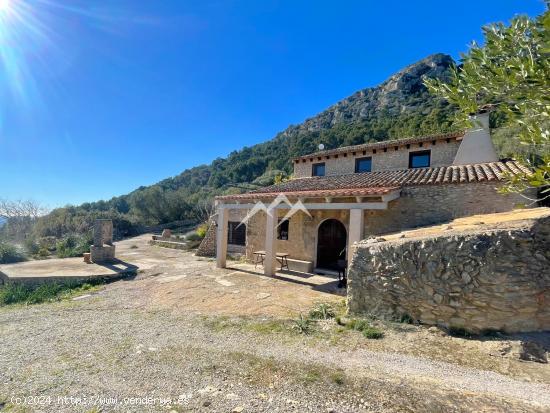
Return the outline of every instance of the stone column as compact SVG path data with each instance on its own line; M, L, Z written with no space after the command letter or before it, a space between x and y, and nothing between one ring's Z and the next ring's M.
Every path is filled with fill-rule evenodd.
M265 244L265 251L266 253L264 263L264 275L269 276L274 276L276 269L276 252L275 248L276 242L277 211L278 210L272 208L267 210L266 217L266 228L265 235L266 233Z
M99 219L94 222L93 240L93 244L90 249L90 260L95 263L106 262L115 260L115 247L113 244L113 224L112 220L106 219Z
M226 264L228 228L228 215L229 211L221 206L218 210L217 228L216 241L216 250L217 268L225 268Z
M348 266L351 262L351 260L353 253L353 244L363 239L364 225L364 210L360 209L350 209L350 218L349 225L348 244L347 253L348 259Z

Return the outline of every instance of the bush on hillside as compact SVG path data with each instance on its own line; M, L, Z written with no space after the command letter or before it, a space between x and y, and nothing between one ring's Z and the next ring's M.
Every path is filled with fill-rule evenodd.
M79 257L90 250L90 246L93 244L93 240L90 235L79 236L75 235L71 235L58 241L56 245L56 253L59 258Z
M40 250L40 246L36 239L32 237L30 237L24 240L24 246L26 253L32 256L38 254L39 250Z
M208 230L208 223L203 223L197 228L196 233L200 238L204 238L205 237Z
M0 264L7 264L20 262L26 259L24 255L13 245L6 242L0 241Z

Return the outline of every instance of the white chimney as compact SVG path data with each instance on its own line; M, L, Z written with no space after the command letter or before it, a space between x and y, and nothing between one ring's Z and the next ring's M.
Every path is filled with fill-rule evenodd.
M482 163L497 162L498 158L491 139L489 124L489 114L490 110L485 109L470 117L475 125L465 133L454 159L453 164L458 165Z

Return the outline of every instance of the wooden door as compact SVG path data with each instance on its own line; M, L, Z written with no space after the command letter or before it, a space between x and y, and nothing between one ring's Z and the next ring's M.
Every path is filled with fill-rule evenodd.
M343 224L339 221L335 219L328 219L319 226L318 233L317 256L317 268L336 269L338 260L346 260L347 238L347 233Z

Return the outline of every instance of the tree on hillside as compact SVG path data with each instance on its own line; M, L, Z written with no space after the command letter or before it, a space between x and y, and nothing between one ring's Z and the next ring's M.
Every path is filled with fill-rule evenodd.
M35 221L40 217L48 213L48 210L37 202L30 200L20 200L12 201L4 199L0 199L0 217L5 219L7 222L2 228L3 234L9 238L13 238L17 240L24 239L30 232Z
M528 188L538 188L541 200L550 198L550 19L550 1L546 1L547 11L539 17L532 19L525 16L519 16L512 19L509 25L497 23L483 27L485 43L482 47L474 42L468 52L462 55L462 65L454 68L451 81L447 83L437 79L425 79L425 84L431 92L446 99L460 108L455 122L463 126L471 126L468 116L488 104L494 105L496 114L513 133L513 139L528 150L518 150L515 156L517 160L534 170L533 174L525 174L510 178L504 192L522 192Z

